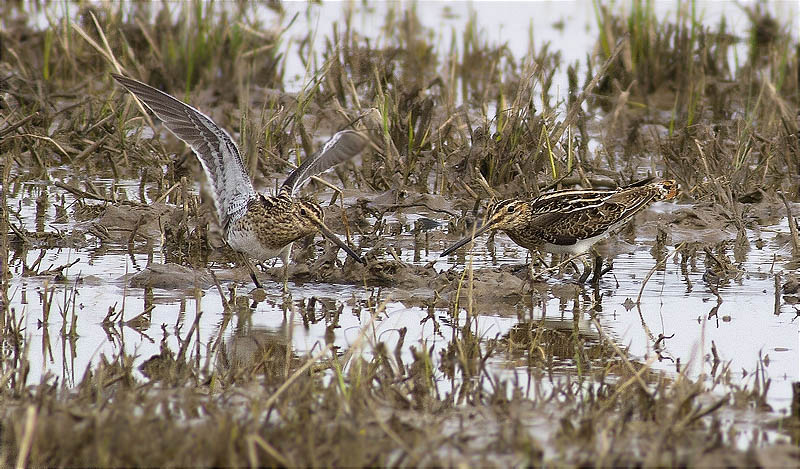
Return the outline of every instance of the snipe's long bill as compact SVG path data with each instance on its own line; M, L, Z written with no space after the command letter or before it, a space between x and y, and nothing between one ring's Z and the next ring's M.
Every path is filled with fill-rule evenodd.
M446 256L470 242L476 237L489 230L502 230L517 244L528 249L536 249L557 253L581 254L586 252L596 243L627 222L637 213L654 201L670 199L677 195L677 183L673 180L654 181L648 179L614 190L565 190L544 194L532 200L520 199L507 199L492 204L488 211L487 221L472 234L460 240L442 252L440 256Z
M214 204L228 244L235 250L260 262L281 255L286 265L293 241L318 232L334 243L357 261L363 263L363 259L325 225L323 209L313 201L296 197L296 192L308 179L359 154L368 144L367 137L356 131L348 130L337 133L289 175L275 196L257 194L245 170L238 148L227 132L219 127L205 114L167 94L136 80L113 74L114 78L149 108L175 136L189 145L198 158L213 189ZM251 268L251 274L256 286L260 285Z

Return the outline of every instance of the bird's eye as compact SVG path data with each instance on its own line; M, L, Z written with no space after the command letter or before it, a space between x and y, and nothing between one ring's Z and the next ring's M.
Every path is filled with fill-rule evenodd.
M515 211L515 207L514 205L510 205L509 207L508 205L507 212L509 213L513 213Z
M306 216L307 214L306 210L303 208L300 209L300 213L302 216Z

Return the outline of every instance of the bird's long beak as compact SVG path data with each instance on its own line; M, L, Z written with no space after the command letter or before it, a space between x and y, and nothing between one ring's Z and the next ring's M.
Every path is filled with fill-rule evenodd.
M326 226L322 223L320 221L317 225L324 237L325 237L331 241L346 252L350 256L360 263L365 264L364 259L360 256Z
M460 240L448 248L443 251L440 255L441 258L455 251L470 242L476 237L482 234L491 228L495 223L487 222L480 227L475 230L472 234Z

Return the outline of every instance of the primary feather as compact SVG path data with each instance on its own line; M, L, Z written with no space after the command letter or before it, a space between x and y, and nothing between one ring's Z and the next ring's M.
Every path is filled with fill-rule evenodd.
M138 81L116 74L111 75L148 107L163 123L170 132L190 146L203 166L213 188L214 202L221 224L225 226L244 215L250 200L255 199L257 195L245 170L238 148L227 132L219 127L205 114L165 93Z
M367 139L358 132L351 130L345 130L337 133L320 148L309 157L289 175L282 185L293 196L301 186L310 178L323 172L340 163L352 158L362 151L367 146Z
M261 261L280 255L287 259L293 242L305 236L319 232L359 262L365 262L357 253L325 226L323 210L315 202L293 197L298 188L311 177L358 154L368 143L367 138L354 131L342 131L337 133L319 150L313 154L289 176L275 196L258 196L246 172L238 149L229 134L215 124L207 115L167 94L138 81L118 75L111 75L150 109L174 135L190 146L197 156L213 188L213 197L219 220L225 231L225 239L233 249ZM259 284L251 267L251 275L255 283Z

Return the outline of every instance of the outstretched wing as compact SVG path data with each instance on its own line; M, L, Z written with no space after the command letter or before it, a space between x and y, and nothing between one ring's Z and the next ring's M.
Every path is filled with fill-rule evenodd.
M310 178L323 172L340 163L352 158L361 152L366 146L368 142L367 138L357 131L345 130L337 133L318 150L307 159L287 177L282 186L293 194Z
M220 222L223 226L244 214L248 201L256 197L256 193L245 170L237 147L227 132L216 125L210 118L194 108L169 95L141 82L115 74L111 75L148 107L174 135L190 146L200 161L213 188L214 200Z

